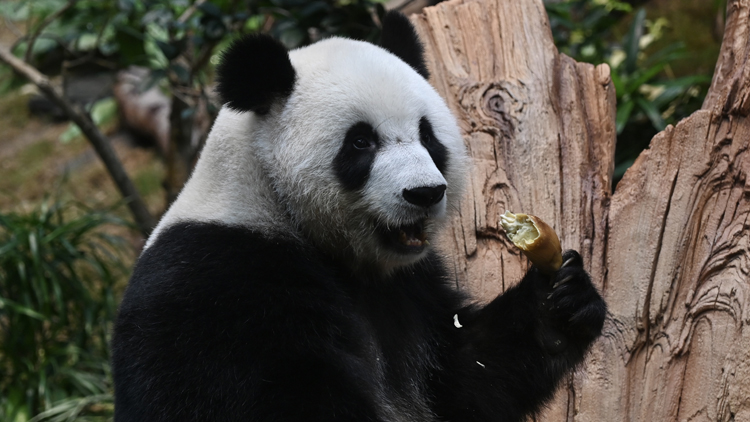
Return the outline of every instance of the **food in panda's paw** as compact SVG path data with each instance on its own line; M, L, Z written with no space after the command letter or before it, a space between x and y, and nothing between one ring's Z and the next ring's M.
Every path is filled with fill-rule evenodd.
M551 227L538 217L520 213L516 215L507 210L500 218L500 222L510 241L516 246L544 273L552 273L558 270L562 264L562 252L560 242L556 233Z

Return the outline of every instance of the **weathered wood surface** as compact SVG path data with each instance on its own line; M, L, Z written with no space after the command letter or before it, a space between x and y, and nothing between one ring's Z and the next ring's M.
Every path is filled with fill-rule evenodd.
M730 0L724 43L711 88L702 110L656 136L612 194L610 185L613 166L615 99L608 67L577 63L555 50L542 0L453 0L428 9L412 17L426 45L433 83L458 116L474 164L466 197L442 246L452 255L458 285L471 291L479 300L488 300L518 280L528 264L504 238L497 222L504 209L536 214L552 224L560 235L564 248L578 249L610 308L604 336L597 342L584 367L568 379L540 421L750 421L750 292L748 288L750 191L748 146L750 142L750 65L750 0Z

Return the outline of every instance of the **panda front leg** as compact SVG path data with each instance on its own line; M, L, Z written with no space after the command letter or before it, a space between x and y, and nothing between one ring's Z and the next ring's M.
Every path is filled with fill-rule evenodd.
M508 290L483 308L467 307L458 312L456 327L450 331L451 343L443 371L437 377L436 405L439 415L450 421L521 421L525 417L539 411L545 402L551 399L561 379L583 361L586 351L601 332L606 312L606 305L583 268L581 256L576 251L567 251L563 257L564 266L553 276L543 274L533 266L518 285Z

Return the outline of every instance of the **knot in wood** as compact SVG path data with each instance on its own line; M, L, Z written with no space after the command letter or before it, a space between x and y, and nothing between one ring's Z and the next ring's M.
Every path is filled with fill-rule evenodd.
M505 113L504 102L501 96L497 93L493 93L490 97L486 99L487 108L492 112L497 113Z
M503 137L510 138L515 132L517 117L514 115L521 111L523 107L505 87L497 86L490 86L482 95L480 102L482 109L482 114L487 118L485 123L497 129L497 132L501 133Z

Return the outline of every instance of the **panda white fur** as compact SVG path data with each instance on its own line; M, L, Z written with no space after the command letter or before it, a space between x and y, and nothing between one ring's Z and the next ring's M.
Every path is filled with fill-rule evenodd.
M578 253L566 252L566 264L555 277L556 287L533 267L519 284L484 307L472 304L453 289L450 275L428 241L434 238L459 200L468 159L454 117L428 82L421 46L409 21L391 12L384 21L382 47L336 37L287 53L281 45L264 35L241 38L226 51L218 69L219 91L224 103L189 182L150 237L134 271L119 311L112 342L116 421L518 421L538 411L552 395L560 379L581 362L589 345L600 333L607 308L583 269Z

